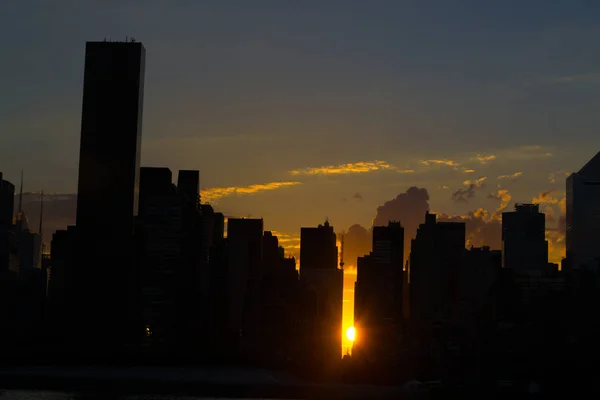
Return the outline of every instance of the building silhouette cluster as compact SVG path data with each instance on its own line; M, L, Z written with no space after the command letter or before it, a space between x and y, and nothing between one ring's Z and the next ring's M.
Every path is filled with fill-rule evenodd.
M328 366L346 365L346 378L378 380L400 376L443 376L449 379L484 379L488 376L552 378L565 375L565 363L580 373L574 360L599 354L600 319L596 316L600 298L600 153L566 180L566 257L560 266L549 262L544 215L535 204L516 204L514 211L502 213L502 249L466 247L464 222L439 222L435 214L427 212L410 245L410 254L404 254L405 232L400 220L372 228L372 252L356 260L355 315L356 339L351 356L341 357L344 258L340 263L337 235L328 221L317 227L300 228L300 269L293 257L286 257L276 235L264 230L263 219L227 218L200 199L200 171L179 170L176 185L170 168L140 167L145 51L141 42L89 42L86 47L76 225L54 232L49 253L43 249L41 234L32 232L20 206L14 216L15 186L0 176L0 291L1 349L5 354L52 359L116 360L120 359L221 361L300 366L318 371Z

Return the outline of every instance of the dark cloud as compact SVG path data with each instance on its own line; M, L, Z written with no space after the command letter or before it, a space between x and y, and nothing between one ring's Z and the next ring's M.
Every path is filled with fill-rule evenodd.
M355 267L357 258L369 253L371 250L371 232L366 228L358 224L356 224L349 227L347 232L344 233L344 260L348 268ZM341 234L338 234L338 240L341 240Z
M453 192L451 198L456 202L465 202L463 203L469 202L470 199L474 198L476 194L476 190L485 186L483 182L488 178L484 176L477 179L464 181L463 184L466 185L466 188L457 189L457 190Z
M377 208L377 213L373 221L373 226L386 226L391 221L400 221L405 230L405 246L404 253L406 259L410 250L410 240L415 236L418 226L424 222L425 214L429 209L428 201L430 197L426 188L410 187L405 193L401 193L395 198L386 202Z
M353 198L359 200L363 200L363 197L361 193L357 192L353 195Z
M455 202L459 202L468 203L470 199L475 197L475 193L476 187L474 184L470 184L468 188L464 189L459 189L452 193L452 198Z

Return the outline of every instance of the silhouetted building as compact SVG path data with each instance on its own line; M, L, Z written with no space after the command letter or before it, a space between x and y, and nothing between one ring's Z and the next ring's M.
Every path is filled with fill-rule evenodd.
M506 212L502 213L502 234L503 256L503 268L512 270L518 274L532 273L537 274L543 273L547 270L548 264L548 243L545 238L545 215L539 212L539 205L535 204L515 204L515 212Z
M566 181L566 263L567 269L578 269L582 267L597 268L600 261L600 238L598 234L600 230L600 153L598 153L577 172L570 175Z
M183 202L172 182L172 174L168 168L148 168L142 167L140 173L139 214L137 218L136 234L138 245L138 262L140 274L141 294L141 309L146 338L145 342L155 346L174 346L180 339L178 329L178 307L182 293L182 285L188 277L182 277L183 270L182 253L182 214Z
M300 279L314 298L313 307L309 312L312 316L311 329L314 334L312 343L308 345L307 351L312 350L316 358L325 361L332 361L341 356L342 323L343 287L343 270L337 268L338 252L336 244L336 235L332 226L326 221L324 225L320 225L316 228L301 228L300 258Z
M11 183L3 179L2 173L0 171L0 281L9 268L9 248L10 236L12 229L12 225L14 205L14 196L15 186Z
M501 250L491 250L489 246L484 246L479 248L473 247L466 251L464 262L461 267L459 285L459 294L460 308L459 323L462 329L464 341L462 344L468 346L475 342L478 332L479 324L482 314L486 312L486 307L493 299L490 297L493 296L492 289L499 278L502 266L502 254Z
M302 347L305 336L312 333L303 329L301 318L302 314L301 294L295 258L285 258L283 248L278 245L278 238L269 231L265 231L263 238L263 277L261 287L261 345L263 358L272 361L281 361L295 356L296 350ZM289 339L294 336L294 340Z
M227 256L228 267L227 271L228 277L228 321L229 331L237 333L247 346L256 341L258 337L260 302L259 290L262 276L263 250L263 219L229 218L227 224L228 258Z
M459 278L465 255L465 224L456 222L436 222L436 215L426 212L425 223L420 225L414 238L411 243L410 265L411 319L417 326L429 327L433 324L437 326L448 324L456 320L459 303Z
M320 225L317 227L305 227L301 228L301 246L300 250L301 268L304 271L310 269L337 269L338 257L338 252L336 244L337 238L332 228L326 220L325 225Z
M273 235L271 231L265 231L263 237L263 274L266 275L276 272L276 270L279 266L281 257L279 251L279 245L277 236Z
M199 175L199 171L195 170L180 170L178 174L178 178L177 187L180 194L184 196L185 200L189 202L197 208L199 207L200 203Z
M211 207L208 208L200 205L200 193L199 170L180 170L178 176L178 183L177 192L183 200L183 212L182 216L183 228L182 257L184 274L186 281L182 283L186 289L182 289L186 299L178 308L182 315L182 319L185 323L183 330L188 349L200 351L202 347L210 347L206 339L207 331L205 324L208 318L209 296L209 261L210 249L212 245L214 212Z
M28 225L28 219L24 211L20 211L15 218L14 233L12 236L14 252L11 268L21 276L24 276L34 269L40 269L41 253L41 238L40 234L31 232Z
M0 329L0 347L3 348L8 342L11 332L9 332L12 314L10 305L15 301L13 292L12 277L13 273L9 271L11 256L11 248L13 225L14 192L15 188L13 184L3 179L2 173L0 171L0 325L7 329Z
M222 358L229 355L235 355L238 349L235 345L239 339L239 332L232 332L229 328L229 306L230 302L229 295L229 275L228 271L229 267L228 258L229 253L228 244L228 240L224 238L224 217L222 213L214 213L212 218L213 222L213 244L210 249L209 258L209 315L208 320L211 327L209 333L212 337L207 341L211 344L212 354L218 357ZM202 207L207 206L203 204Z
M50 266L47 297L48 305L48 313L51 329L50 337L61 338L65 341L67 330L71 328L66 322L68 307L77 302L74 277L76 265L75 254L73 250L76 244L76 226L68 226L66 230L58 230L53 234L51 243Z
M119 352L119 345L136 340L141 326L138 318L137 293L129 289L135 286L137 279L134 261L134 217L137 213L145 63L145 49L140 42L105 42L86 43L77 206L77 263L75 284L79 292L79 310L84 307L85 312L77 315L78 323L74 326L76 338L90 344L90 350L99 351L104 346Z
M393 358L399 346L400 331L403 317L402 307L403 289L404 229L399 222L389 222L388 226L378 226L373 228L373 251L367 256L357 258L357 280L355 285L354 324L359 333L358 338L353 347L353 354L373 361Z

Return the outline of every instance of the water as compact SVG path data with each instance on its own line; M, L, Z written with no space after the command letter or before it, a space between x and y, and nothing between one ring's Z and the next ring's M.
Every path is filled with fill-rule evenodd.
M248 400L250 399L232 398L199 397L179 396L163 396L141 395L112 395L88 393L76 393L41 391L13 390L0 390L0 400L118 400L205 400Z

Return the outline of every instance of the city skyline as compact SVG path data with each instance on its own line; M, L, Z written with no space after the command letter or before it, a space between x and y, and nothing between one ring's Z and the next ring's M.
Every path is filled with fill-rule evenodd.
M26 190L73 194L76 188L82 72L83 37L90 40L137 38L151 48L141 165L200 170L204 197L227 215L263 217L267 227L297 242L300 226L315 226L328 216L339 232L355 224L369 227L378 207L414 186L428 189L431 212L467 218L475 226L483 226L504 203L510 211L514 202L530 202L536 198L548 202L554 221L548 221L552 262L564 255L560 219L566 173L576 172L600 144L595 136L598 75L598 56L584 50L599 37L589 5L530 2L526 5L507 3L489 8L464 1L451 7L439 1L428 8L382 1L372 8L357 2L287 5L264 1L251 7L235 1L213 5L184 2L173 7L151 1L142 8L133 3L109 4L101 10L90 4L70 4L70 8L53 7L38 0L11 5L6 14L16 16L2 25L10 62L0 68L7 90L15 94L0 110L3 131L16 133L0 138L0 155L5 179L16 183L21 169L26 168ZM10 36L13 20L30 27L31 35ZM31 53L51 62L31 64ZM168 28L156 33L156 22Z
M131 1L108 4L105 9L73 1L68 13L40 0L30 0L39 6L26 15L18 5L9 10L48 34L33 44L28 35L15 39L13 63L3 66L15 94L11 102L0 101L0 119L9 133L0 139L0 324L0 343L7 365L43 365L50 370L71 365L204 368L211 373L224 366L272 371L317 384L368 385L412 391L519 390L556 392L573 386L566 381L592 382L594 370L587 367L600 353L600 320L595 312L600 304L600 139L597 135L600 80L585 40L600 36L588 9L550 3L544 9L510 3L490 8L460 0L451 7L440 0L429 6L379 0L369 7L357 0L295 3L259 0L251 6L231 0L215 4L181 1L167 7L154 0L139 8ZM66 26L88 22L73 31L86 39L84 50L70 40L57 40ZM96 25L119 32L135 17L137 32L96 37ZM188 388L216 390L194 379ZM280 397L263 385L261 396ZM17 387L38 376L18 377ZM79 138L71 137L77 115ZM152 32L160 22L164 37Z

